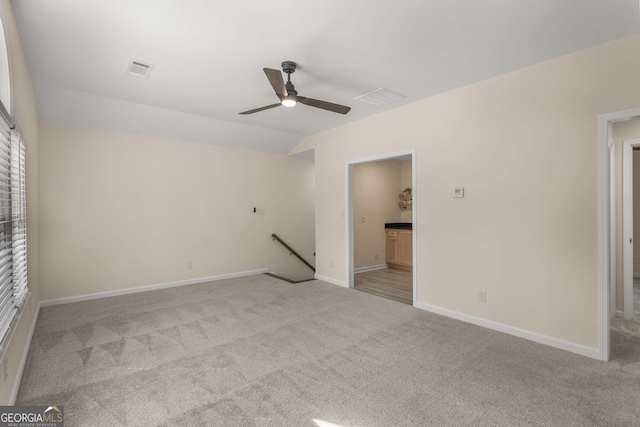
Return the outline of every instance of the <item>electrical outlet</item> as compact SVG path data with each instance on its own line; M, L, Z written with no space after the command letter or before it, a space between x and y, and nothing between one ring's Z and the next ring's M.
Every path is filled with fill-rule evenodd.
M480 302L487 302L487 291L485 290L480 290L479 293L478 298Z
M193 268L193 264L192 261L188 261L190 262L187 262L187 269L191 269Z
M379 260L379 255L377 254L374 255L374 260L377 261Z
M361 223L365 223L365 218L363 215L361 218Z
M330 268L334 268L334 261L330 261Z
M6 381L8 377L9 368L8 367L8 356L6 356L3 363L3 375L4 381Z

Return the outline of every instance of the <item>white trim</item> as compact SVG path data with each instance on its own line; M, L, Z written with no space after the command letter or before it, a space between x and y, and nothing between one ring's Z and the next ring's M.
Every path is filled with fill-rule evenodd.
M177 281L131 288L88 294L77 296L41 301L40 306L43 307L84 301L130 294L168 288L216 281L227 279L244 277L249 276L267 273L267 268L259 269L213 276Z
M624 317L629 319L634 317L633 296L633 279L634 275L633 270L634 245L633 241L634 227L634 212L633 201L634 197L633 178L634 171L633 158L633 147L640 147L640 139L623 141L622 189L623 195L623 238L622 242L623 246L623 307Z
M624 316L624 312L621 310L616 310L615 313L615 317L618 318L623 318Z
M7 28L5 24L4 17L7 16L6 10L3 9L0 17L1 25L5 43L3 47L6 53L7 58L8 86L9 105L6 105L5 107L9 115L14 115L14 101L13 92L14 94L13 82L12 55L10 54L9 47L9 37L7 32Z
M315 273L314 277L315 279L323 281L328 283L331 284L346 288L350 288L349 287L344 281L342 281L336 279L321 275Z
M385 264L381 264L363 267L357 268L354 269L354 274L362 273L365 272L378 270L388 268L388 264L384 263Z
M346 280L346 286L353 289L355 280L354 275L354 259L355 255L353 250L355 238L354 237L354 206L353 201L354 197L353 180L353 164L346 160L345 165L346 170L345 177L345 183L346 187L345 192L345 234Z
M18 394L19 388L26 363L32 340L39 315L41 304L40 306L40 302L37 307L36 312L33 318L31 327L28 335L20 362L17 370L16 375L12 389L9 399L8 405L14 405ZM31 303L30 301L27 303Z
M569 342L537 333L481 318L421 302L416 302L415 307L434 313L490 329L511 335L571 352L595 359L600 359L600 354L599 349Z
M609 233L612 222L610 216L611 207L609 165L610 167L609 128L610 120L607 115L599 115L598 120L597 169L598 211L598 336L599 359L604 360L609 360L610 352L610 309L609 304L611 288L616 286L610 280L610 260L615 267L615 250L611 251L612 244L615 240L615 234Z
M419 225L417 221L417 207L418 203L417 190L418 186L417 169L417 162L416 149L412 149L412 154L412 215L412 275L413 287L412 291L413 297L413 306L418 302L418 289L417 282L418 284L417 267L417 232Z

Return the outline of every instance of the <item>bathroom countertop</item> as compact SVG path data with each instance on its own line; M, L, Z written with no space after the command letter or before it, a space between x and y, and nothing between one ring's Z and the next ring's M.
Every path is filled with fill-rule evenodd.
M385 229L395 229L408 230L412 230L412 223L385 223Z

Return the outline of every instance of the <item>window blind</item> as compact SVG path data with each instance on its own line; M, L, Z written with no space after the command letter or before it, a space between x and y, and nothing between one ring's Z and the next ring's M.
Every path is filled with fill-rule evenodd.
M0 343L5 344L11 327L28 294L27 279L26 203L25 182L25 145L21 136L14 128L11 122L4 114L0 114Z
M26 211L25 176L25 149L24 142L19 133L13 130L11 137L12 148L11 152L12 214L12 244L13 266L13 287L15 303L16 307L20 307L24 301L28 293L27 284L27 266Z

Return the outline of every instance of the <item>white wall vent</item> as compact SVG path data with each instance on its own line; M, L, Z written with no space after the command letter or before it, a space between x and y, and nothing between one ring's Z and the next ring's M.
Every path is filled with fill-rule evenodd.
M354 100L361 101L374 106L379 107L391 104L398 101L406 98L406 96L396 93L384 88L380 88L365 94L354 98Z
M153 65L147 64L137 61L132 60L129 65L128 70L128 74L144 78L148 78L153 68Z

